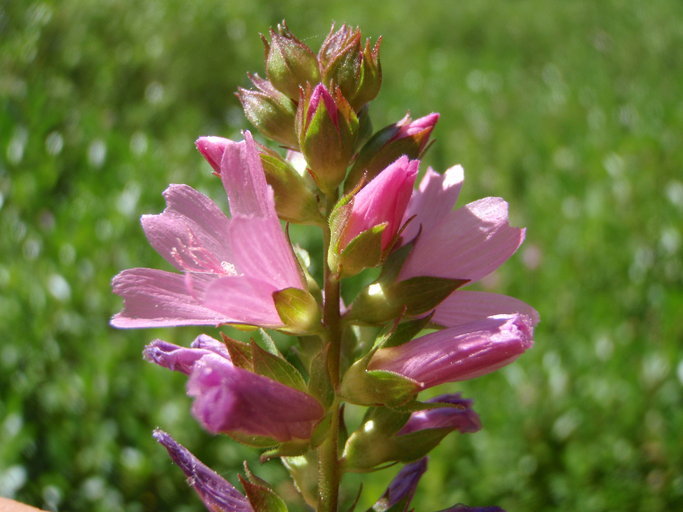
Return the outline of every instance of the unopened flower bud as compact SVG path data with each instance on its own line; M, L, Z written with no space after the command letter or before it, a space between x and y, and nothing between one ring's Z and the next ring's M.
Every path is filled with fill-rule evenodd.
M420 158L428 147L430 135L439 117L439 113L433 113L413 121L408 113L402 120L378 131L362 148L349 174L345 187L348 192L363 178L370 180L401 155L405 155L412 159Z
M319 80L319 73L317 60L315 55L310 48L294 36L284 22L278 25L276 30L271 29L269 33L271 39L269 43L262 35L262 40L265 46L266 72L268 78L274 87L296 101L299 97L299 88L307 83L316 84Z
M459 394L437 396L424 404L425 409L416 411L409 414L382 407L370 410L358 430L351 435L345 446L344 455L346 468L351 471L364 471L390 461L409 462L424 456L441 442L445 436L456 430L463 434L477 432L481 427L479 417L471 408L472 401L461 398Z
M360 110L363 106L378 94L381 83L381 69L379 61L379 51L380 39L372 48L368 39L363 47L361 39L361 31L357 28L353 29L345 24L340 29L334 32L334 25L320 48L318 56L323 82L328 85L334 84L340 87L343 94L356 111Z
M345 177L348 165L353 155L359 125L357 116L338 88L330 91L321 83L314 88L307 86L302 92L297 112L296 125L299 146L318 185L323 191L328 192L335 189Z
M275 199L276 210L279 218L287 222L307 224L320 224L325 222L319 210L316 194L305 178L286 160L276 153L262 147L261 159L267 183L273 188Z
M237 96L242 104L246 117L263 135L276 141L286 146L294 148L298 147L294 126L296 111L296 104L286 95L274 88L270 82L255 75L250 75L250 78L257 90L238 88Z
M410 161L407 157L401 157L387 168L345 203L336 208L331 217L332 241L328 261L331 268L342 271L347 275L353 275L364 268L375 266L381 262L392 246L400 227L406 206L411 195L419 164L417 160Z

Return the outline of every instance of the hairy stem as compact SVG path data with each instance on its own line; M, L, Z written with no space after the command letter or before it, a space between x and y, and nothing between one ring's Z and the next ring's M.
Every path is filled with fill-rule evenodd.
M331 239L330 227L326 225L324 229L324 298L323 321L327 332L328 354L328 360L327 364L331 387L335 390L336 395L340 379L341 330L340 313L340 286L339 277L334 269L330 269L327 260ZM331 423L326 440L322 443L318 450L319 470L319 495L318 512L336 512L338 508L338 498L341 475L338 450L340 421L339 400L335 398L331 411ZM337 199L336 192L327 196L327 213L328 217Z

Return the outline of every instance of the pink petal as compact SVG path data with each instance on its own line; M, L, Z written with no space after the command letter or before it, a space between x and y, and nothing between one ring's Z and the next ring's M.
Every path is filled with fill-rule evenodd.
M512 362L533 345L532 320L524 315L500 315L446 329L429 334L397 346L378 350L373 357L368 368L372 370L383 370L393 372L419 382L426 388L447 382L452 382L472 379L496 370Z
M250 132L244 131L245 140L239 142L227 141L220 167L220 175L229 200L232 217L259 217L277 219L275 208L273 190L267 185L259 154Z
M226 273L223 262L230 262L232 258L228 240L228 230L229 220L211 199L187 185L170 185L164 193L168 207L159 215L144 215L141 220L143 228L150 243L164 258L180 270L215 273L219 274Z
M226 276L212 281L205 291L203 302L207 307L223 314L223 322L253 325L269 328L277 328L283 325L275 307L272 295L277 289L270 283L245 276Z
M418 190L414 191L407 208L403 219L404 223L410 221L402 234L402 239L407 242L412 240L420 230L430 230L437 224L452 210L459 195L464 178L463 166L457 165L446 170L444 174L439 174L429 167L420 183Z
M228 139L214 136L205 136L197 139L195 143L196 147L212 167L217 174L220 174L220 167L224 152L228 144L232 142Z
M431 321L445 327L452 327L474 321L481 320L490 316L505 314L523 314L530 318L534 327L539 322L540 318L536 310L521 300L509 296L487 292L458 290L442 302L436 309Z
M476 281L489 274L507 260L523 242L525 229L511 227L508 222L508 204L500 198L489 197L471 203L447 214L441 222L422 232L400 273L400 280L426 275L437 277L464 279Z
M305 288L296 259L289 243L277 219L231 218L229 237L233 254L233 263L240 273L260 280L267 281L274 288L279 290L290 287Z
M116 276L112 280L113 292L124 298L124 309L112 318L111 323L114 327L125 328L156 327L188 325L217 325L227 321L223 315L203 305L189 293L184 275L154 269L142 268L127 269Z

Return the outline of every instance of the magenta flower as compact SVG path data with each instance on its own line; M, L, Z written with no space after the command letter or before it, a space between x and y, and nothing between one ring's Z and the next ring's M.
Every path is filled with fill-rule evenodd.
M189 375L187 392L194 400L192 411L197 420L209 431L215 433L235 433L272 438L280 442L309 438L315 425L323 418L324 410L316 399L307 394L268 378L234 366L224 345L217 340L205 335L199 335L188 349L157 339L146 347L143 353L146 359L159 365Z
M265 377L234 366L231 362L217 355L206 355L196 363L188 382L187 393L195 399L192 410L194 415L207 430L216 433L242 432L251 435L269 437L281 442L310 439L314 426L323 418L324 410L316 399L302 392Z
M423 389L447 382L469 380L494 371L512 362L533 345L533 319L524 314L492 316L484 319L456 326L422 336L400 345L378 350L371 359L368 369L390 371L417 382Z
M386 227L382 233L382 251L388 249L402 224L402 220L412 192L419 165L419 160L410 160L406 157L402 156L386 168L366 185L353 197L349 215L340 237L340 249L344 248L351 240L362 232L380 224L387 223Z
M197 493L208 509L215 512L252 512L253 508L246 497L227 481L200 461L186 448L177 442L166 432L156 429L153 434L154 438L165 447L171 458L181 469L187 477L187 482Z
M272 296L274 292L290 287L304 289L304 282L290 246L282 230L275 210L272 190L266 183L259 155L249 132L245 132L245 141L236 142L216 137L202 137L197 142L198 148L220 175L229 200L232 217L226 217L213 201L191 187L184 185L170 185L164 193L168 205L162 214L143 216L141 220L146 235L152 246L183 274L147 268L133 268L122 272L113 279L113 291L124 298L124 310L112 318L112 326L126 328L190 325L216 325L226 323L246 324L277 328L283 325L275 307Z
M445 428L453 430L457 430L462 433L473 433L481 430L481 423L478 415L471 407L473 401L468 399L462 399L460 393L440 395L426 401L429 403L435 403L452 404L459 407L443 407L413 412L406 423L397 434L399 436L423 430L434 429L441 429Z

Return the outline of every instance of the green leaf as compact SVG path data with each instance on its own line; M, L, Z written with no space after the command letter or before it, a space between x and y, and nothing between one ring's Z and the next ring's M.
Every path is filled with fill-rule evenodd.
M428 276L419 276L396 283L392 288L392 295L398 298L406 306L408 315L419 315L427 312L433 309L455 290L470 281L466 279L452 279Z
M251 346L252 352L253 368L253 372L279 382L285 385L303 392L307 392L307 386L302 376L296 368L283 358L272 354L259 347L256 343L252 342Z

